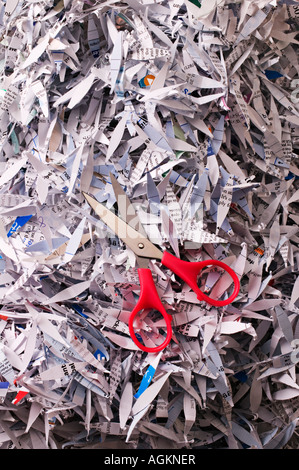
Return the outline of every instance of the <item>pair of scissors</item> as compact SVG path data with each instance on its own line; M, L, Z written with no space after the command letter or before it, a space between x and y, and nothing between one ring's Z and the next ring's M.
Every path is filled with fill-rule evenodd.
M138 273L140 284L140 297L130 315L128 324L131 337L135 344L142 350L149 353L156 353L164 349L172 339L172 316L166 311L157 291L149 264L150 260L158 260L167 268L188 284L191 289L195 292L199 301L204 301L213 306L219 307L231 304L238 294L240 287L239 278L230 266L218 260L207 260L196 262L191 262L183 260L166 251L161 251L148 238L136 214L135 209L124 191L114 176L110 174L112 184L118 205L118 213L123 217L120 218L89 194L81 192L90 206L104 223L134 252L137 259ZM166 323L166 337L162 343L154 347L149 347L139 341L135 332L136 317L140 312L159 311ZM210 297L203 292L198 285L198 280L203 269L208 266L218 267L229 274L234 285L233 293L225 300L217 300ZM146 343L146 338L142 340Z

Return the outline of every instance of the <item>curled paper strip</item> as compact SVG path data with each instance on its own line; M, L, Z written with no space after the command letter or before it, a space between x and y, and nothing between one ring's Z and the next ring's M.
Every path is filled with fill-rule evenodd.
M299 390L298 377L299 347L298 229L299 173L299 107L298 2L290 0L235 1L151 0L1 1L0 6L0 381L0 448L210 449L286 449L298 447ZM169 345L159 354L144 353L132 342L127 324L140 292L136 255L90 209L81 192L88 192L160 247L187 261L221 260L236 272L242 288L232 304L217 308L198 301L196 294L158 262L151 263L155 284L168 313L172 315L173 336ZM201 277L202 290L218 299L231 285L230 277L212 268ZM156 338L162 341L166 333L161 319L143 314L139 334L152 346ZM127 196L117 201L113 188L115 178Z

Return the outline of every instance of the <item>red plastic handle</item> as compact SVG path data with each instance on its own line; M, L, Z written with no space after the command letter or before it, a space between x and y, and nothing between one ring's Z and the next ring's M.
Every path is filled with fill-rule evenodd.
M191 288L197 295L198 300L207 302L209 304L218 307L228 305L235 299L239 292L240 288L240 283L236 273L229 266L222 262L217 260L209 260L198 262L191 262L182 260L167 252L164 252L161 263L166 267L170 269L189 285ZM220 267L230 275L234 283L234 291L228 299L219 301L211 298L203 293L198 286L197 281L199 275L202 269L207 266L211 266L211 265Z
M139 299L130 316L128 324L131 337L135 344L142 350L151 353L159 352L168 345L172 337L172 328L171 326L172 316L166 312L155 286L151 271L150 269L138 269L138 273L139 277L141 290ZM133 325L136 315L144 309L153 309L159 311L164 318L166 322L167 333L166 338L162 344L156 347L152 348L145 346L137 339Z

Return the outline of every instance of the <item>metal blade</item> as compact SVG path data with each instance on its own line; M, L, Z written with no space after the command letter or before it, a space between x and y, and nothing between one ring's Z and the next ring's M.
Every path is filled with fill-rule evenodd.
M117 201L119 214L120 214L121 218L133 228L144 235L146 237L146 233L137 215L134 207L130 201L127 195L112 173L110 173L110 177L115 196Z
M100 218L136 255L142 258L157 259L162 260L163 252L150 242L147 237L134 229L99 202L92 196L82 191L82 193L88 203Z
M118 211L121 218L133 228L142 234L147 237L146 233L137 215L134 207L130 201L127 195L112 173L110 171L110 178L118 206ZM146 268L149 260L138 256L135 253L137 265L142 268Z

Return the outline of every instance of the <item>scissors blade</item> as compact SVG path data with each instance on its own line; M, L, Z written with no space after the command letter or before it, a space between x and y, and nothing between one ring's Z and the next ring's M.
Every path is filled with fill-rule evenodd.
M147 237L146 233L136 213L135 209L133 205L130 201L127 195L117 180L111 172L110 174L110 178L118 206L118 210L120 215L123 220L140 233Z
M163 256L163 252L150 242L148 238L136 230L100 203L92 196L82 191L82 193L88 203L104 223L135 253L135 255L142 258L155 259L161 260Z
M135 209L133 205L130 201L127 195L117 180L110 171L110 178L116 199L118 206L118 211L121 218L133 228L146 237L148 237L136 213ZM149 259L138 257L135 252L137 266L142 268L147 267Z

